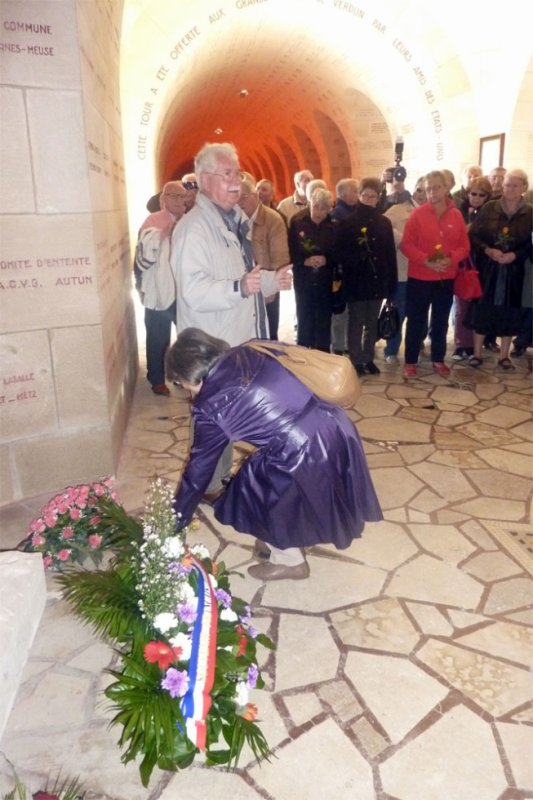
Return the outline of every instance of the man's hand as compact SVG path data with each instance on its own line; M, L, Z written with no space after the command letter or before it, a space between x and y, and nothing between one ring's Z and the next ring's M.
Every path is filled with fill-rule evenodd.
M261 290L261 269L260 265L256 265L252 270L244 274L240 281L241 295L248 296L257 293Z
M292 288L292 263L287 265L277 270L275 276L276 284L280 290L288 290Z

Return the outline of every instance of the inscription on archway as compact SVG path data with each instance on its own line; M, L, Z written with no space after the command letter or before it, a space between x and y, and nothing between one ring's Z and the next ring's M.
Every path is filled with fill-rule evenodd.
M332 16L346 15L355 26L365 26L381 36L403 63L407 64L427 106L435 139L435 160L440 161L444 160L443 124L441 112L436 105L437 101L436 94L430 84L429 71L416 54L417 47L405 41L405 35L393 30L384 20L367 13L362 7L344 0L315 0L315 4L321 6L323 13ZM153 126L162 85L173 73L179 60L191 52L213 24L230 21L232 15L255 5L269 3L271 0L236 0L227 7L215 6L194 25L179 36L168 52L166 60L158 66L153 74L150 88L142 103L138 118L139 131L137 139L137 159L142 162L147 159L150 151L150 137L153 132Z

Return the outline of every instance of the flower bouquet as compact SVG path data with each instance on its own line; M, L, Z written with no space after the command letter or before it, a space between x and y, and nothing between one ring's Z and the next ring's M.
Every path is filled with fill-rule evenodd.
M449 258L449 256L443 252L441 243L439 243L434 246L434 251L428 256L426 260L438 270L441 266L443 261Z
M494 247L500 250L505 253L510 251L514 245L514 238L510 236L510 228L504 225L495 238L495 242Z
M312 255L316 255L319 249L317 245L312 241L310 237L306 235L304 230L300 230L298 233L300 244L303 251L307 256Z
M124 748L123 763L141 757L139 768L143 785L147 787L154 767L171 771L187 768L202 751L207 765L235 765L246 741L257 759L268 758L271 750L255 720L257 708L248 701L248 690L265 686L257 665L257 644L272 648L272 642L250 625L250 610L244 601L231 595L229 578L223 563L212 562L204 545L186 546L184 530L177 535L172 488L160 478L151 484L142 521L132 518L110 500L103 504L100 523L115 553L108 570L63 572L58 579L76 614L114 644L121 662L120 667L108 670L115 680L105 691L115 713L112 723L123 727L118 743Z
M12 770L14 779L14 788L9 792L3 795L2 800L29 800L30 797L33 800L84 800L86 793L77 779L66 779L62 780L58 776L53 783L48 780L44 790L40 790L32 794L22 782L11 762L6 758L5 760Z
M110 479L104 479L98 482L65 488L62 492L51 499L42 509L39 516L30 523L28 536L19 544L18 548L27 552L42 552L44 566L48 569L61 569L74 563L81 564L88 557L97 565L101 562L105 548L108 544L101 529L100 503L105 499L116 503L118 499Z

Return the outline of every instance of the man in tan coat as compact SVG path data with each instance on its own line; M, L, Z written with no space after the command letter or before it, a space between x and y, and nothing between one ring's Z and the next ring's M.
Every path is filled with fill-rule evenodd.
M255 182L246 177L243 182L239 204L241 208L250 220L252 246L254 263L261 265L262 269L275 270L290 263L287 229L283 219L278 212L261 203L255 187ZM266 308L269 326L269 337L274 340L278 338L279 313L280 302L279 291L275 294L265 297Z

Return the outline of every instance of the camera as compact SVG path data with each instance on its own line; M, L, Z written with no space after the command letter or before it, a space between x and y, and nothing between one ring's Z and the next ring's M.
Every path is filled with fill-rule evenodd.
M407 175L405 168L401 166L401 162L403 155L404 143L402 137L397 137L395 144L395 166L386 169L386 182L391 184L393 180L404 182Z

